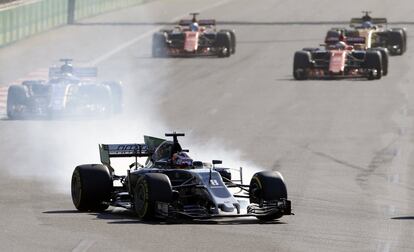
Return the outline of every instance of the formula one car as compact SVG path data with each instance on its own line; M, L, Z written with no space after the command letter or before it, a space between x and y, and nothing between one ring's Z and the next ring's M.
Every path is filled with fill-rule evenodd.
M228 57L236 52L236 38L234 30L221 30L217 31L215 26L216 22L214 19L204 19L197 20L198 13L189 13L194 17L191 19L186 19L179 21L178 26L173 29L167 30L161 30L153 34L152 43L152 57L164 57L173 56L177 57L190 56L209 56Z
M378 79L387 74L388 62L388 58L383 58L380 50L354 50L354 46L346 44L344 41L340 41L334 45L328 45L324 48L305 48L300 51L297 51L294 56L293 75L296 80L316 79L345 78L366 78L370 80Z
M335 42L335 38L338 39L341 37L361 37L365 38L365 42L361 45L366 49L375 48L386 48L391 55L402 55L406 51L407 43L407 33L405 28L387 28L387 18L373 18L369 15L370 11L364 11L365 15L361 18L352 18L350 25L353 29L339 28L332 28L327 34L325 42Z
M21 119L42 117L51 118L65 116L98 116L121 112L122 108L122 90L121 83L113 81L99 82L89 79L97 77L97 69L92 67L74 68L71 63L71 59L62 59L63 65L59 67L53 67L49 68L49 80L31 80L23 81L21 85L11 85L8 90L7 105L7 114L10 119Z
M180 219L184 218L197 219L224 217L237 217L254 216L263 221L269 221L291 214L291 203L287 198L287 190L283 178L279 172L266 171L258 172L252 177L249 186L242 183L242 170L240 170L240 180L233 179L229 168L219 168L220 160L213 160L211 164L192 160L188 155L188 150L183 150L177 139L185 134L175 132L164 136L173 137L172 141L148 136L144 136L145 144L99 144L101 164L87 164L77 166L73 172L71 184L72 199L76 208L81 211L102 211L111 206L126 208L135 212L140 219L151 219L155 218L170 219ZM115 175L110 158L130 157L135 158L134 162L130 165L126 176ZM235 198L244 198L249 199L250 203L242 214L241 203ZM142 157L147 158L145 165L139 164L137 160Z

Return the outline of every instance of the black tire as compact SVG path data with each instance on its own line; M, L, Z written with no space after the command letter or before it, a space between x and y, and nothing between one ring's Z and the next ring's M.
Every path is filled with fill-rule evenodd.
M110 87L106 85L96 84L87 84L81 86L79 91L84 99L86 99L86 102L90 104L96 105L100 105L103 110L99 112L103 112L105 115L112 113L112 96Z
M388 31L388 35L387 46L389 50L392 55L402 55L404 52L405 51L404 34L402 30L390 30L392 31ZM395 45L397 48L396 50L394 47Z
M167 55L167 33L161 31L153 34L152 41L152 57L157 58L166 57Z
M25 107L29 106L28 105L28 94L27 89L25 86L21 85L13 85L8 88L7 103L7 114L8 118L13 119L21 119L23 115Z
M112 111L117 114L122 112L123 106L123 92L122 85L120 82L112 81L110 82L105 82L104 84L108 86L110 90L111 96L112 107Z
M382 75L382 66L381 53L378 51L367 51L365 57L365 68L369 70L376 70L377 74L376 75L370 74L368 77L369 80L380 79L381 79Z
M326 35L325 38L325 44L329 45L334 44L338 42L340 37L340 32L336 30L328 30Z
M155 206L157 201L161 202L170 203L172 199L172 188L171 183L167 175L159 173L148 173L139 178L136 183L135 187L133 191L133 198L134 208L136 213L140 219L147 220L155 217Z
M216 37L216 41L215 46L218 51L218 57L230 57L231 53L231 36L229 32L218 32Z
M308 51L297 51L294 56L293 73L294 78L297 80L306 80L307 78L307 69L309 69L311 65L311 53Z
M400 28L403 34L404 39L404 43L403 52L405 53L407 49L407 32L405 28Z
M401 54L405 53L407 48L407 32L405 28L394 28L390 30L401 33L403 39L402 40L402 50Z
M235 31L233 30L221 30L221 32L228 32L230 34L231 40L231 54L235 54L236 50L236 38Z
M381 55L382 71L382 76L386 76L388 73L388 66L389 58L388 60L389 55L388 50L385 48L376 48L373 50L379 51Z
M307 48L303 48L302 51L314 52L320 50L319 48L305 47Z
M249 193L249 197L250 203L254 203L259 204L264 201L272 201L284 199L287 199L287 189L283 178L279 172L269 171L262 171L254 174L250 182ZM283 213L278 212L273 214L265 216L255 216L259 219L265 221L277 219L283 216Z
M99 164L89 164L85 165L81 165L76 167L73 173L71 183L71 191L73 204L80 211L102 211L108 208L111 194L113 187L113 181L109 170L106 166Z

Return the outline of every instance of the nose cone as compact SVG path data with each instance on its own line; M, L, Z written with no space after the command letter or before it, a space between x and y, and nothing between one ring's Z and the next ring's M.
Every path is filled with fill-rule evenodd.
M219 206L220 208L223 212L233 212L235 208L234 208L233 204L229 203L224 203Z

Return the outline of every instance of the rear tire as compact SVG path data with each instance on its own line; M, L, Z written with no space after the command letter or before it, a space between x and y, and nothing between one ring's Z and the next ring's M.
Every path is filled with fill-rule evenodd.
M393 29L395 30L388 31L388 42L387 40L388 48L389 50L392 55L401 55L405 52L406 48L404 40L404 31L400 29ZM397 46L398 49L394 49L394 46Z
M293 73L294 78L297 80L306 80L307 78L307 70L310 68L311 64L311 53L308 51L297 51L294 56Z
M269 171L263 171L255 174L253 176L250 183L249 195L250 203L254 203L259 204L264 201L272 201L284 199L287 199L287 189L283 178L279 172ZM260 220L266 221L278 219L282 217L284 213L279 212L264 216L255 216Z
M113 187L113 183L111 175L108 168L106 166L99 164L88 164L86 165L81 165L76 167L73 173L71 183L71 192L73 204L80 211L102 211L108 208L110 197Z
M218 57L222 58L223 57L230 57L231 53L231 36L229 32L218 32L216 38L216 42L215 46L218 51Z
M27 105L28 99L28 93L26 87L22 85L13 85L8 88L7 103L7 114L8 118L13 119L21 119L23 116L24 111L28 104Z
M156 202L163 202L167 203L171 202L172 198L172 188L171 183L167 175L159 173L148 173L139 178L136 183L135 187L133 191L133 198L134 208L136 213L140 219L147 220L155 217L155 210Z
M110 87L108 85L94 84L87 84L80 87L79 92L81 93L81 97L83 97L83 99L87 99L83 102L85 103L90 104L97 106L101 109L97 111L92 111L90 112L95 112L95 116L105 115L109 115L112 111L113 108L111 102L112 104L112 95Z
M231 54L235 54L236 50L236 36L234 30L221 30L221 32L228 32L230 34L231 42Z

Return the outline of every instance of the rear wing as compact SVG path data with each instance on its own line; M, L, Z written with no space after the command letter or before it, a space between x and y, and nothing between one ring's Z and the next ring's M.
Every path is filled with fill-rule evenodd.
M372 24L377 25L386 25L387 23L387 19L385 18L372 18L369 20ZM352 18L350 22L350 26L353 27L362 25L363 22L368 20L364 20L363 18Z
M350 45L359 44L365 44L365 37L346 37L346 43Z
M92 78L97 77L97 68L95 67L85 67L81 68L73 68L73 72L72 73L75 77L82 78ZM61 71L61 67L50 67L49 70L49 78L58 78L62 76L63 72Z
M148 146L145 144L100 144L99 147L101 163L110 166L110 158L131 157L136 157L134 158L143 157L150 157L153 153L153 152L149 150Z
M188 19L183 19L179 21L178 25L181 26L189 26L192 22L192 20Z
M215 26L216 24L216 20L212 19L201 19L196 22L200 25L198 26ZM183 19L179 21L178 25L181 26L188 26L192 23L193 23L191 19Z
M212 19L200 19L198 22L199 25L202 26L215 26L216 24L216 20Z

